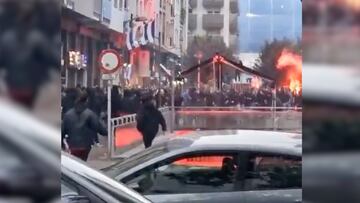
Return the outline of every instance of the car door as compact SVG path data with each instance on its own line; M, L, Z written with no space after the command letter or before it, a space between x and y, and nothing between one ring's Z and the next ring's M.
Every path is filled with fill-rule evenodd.
M198 152L191 154L185 154L181 155L161 161L122 179L124 183L141 193L154 202L161 203L181 202L192 203L217 203L221 202L234 203L240 203L244 201L240 191L238 191L235 184L238 171L238 156L236 152Z
M245 176L240 180L243 186L243 196L246 200L246 203L289 203L302 202L302 162L301 157L276 154L255 153L247 153L246 158L247 159Z

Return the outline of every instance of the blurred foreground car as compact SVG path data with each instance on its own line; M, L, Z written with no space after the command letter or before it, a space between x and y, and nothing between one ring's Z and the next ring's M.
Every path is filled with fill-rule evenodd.
M60 190L59 186L60 164L60 148L59 131L48 126L37 120L31 115L20 107L1 100L0 103L0 199L6 202L19 202L19 199L25 202L47 202L54 201L59 198Z
M347 67L341 67L325 65L304 64L303 72L304 76L303 97L305 107L303 113L303 128L304 156L303 175L304 201L310 203L360 202L360 197L359 193L360 189L360 70Z
M106 174L118 181L122 182L137 191L145 195L154 202L215 203L223 202L230 203L290 203L302 201L301 179L302 167L302 145L301 134L264 131L251 131L241 130L239 131L202 131L180 137L164 138L149 148L127 159L104 170Z
M61 198L64 203L102 203L106 202L117 203L151 203L151 202L135 192L129 189L124 185L113 180L99 172L91 168L86 165L80 160L72 156L62 152L61 161Z

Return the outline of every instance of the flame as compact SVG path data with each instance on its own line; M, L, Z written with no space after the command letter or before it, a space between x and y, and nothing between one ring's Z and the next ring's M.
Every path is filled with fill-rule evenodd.
M256 88L254 89L259 89L261 87L262 83L261 79L257 77L253 77L251 80L251 87Z
M352 9L356 11L360 11L360 1L358 0L343 0L338 2L343 4L343 3L347 4L345 5Z
M299 94L302 88L302 56L298 55L287 49L283 49L285 50L282 50L281 54L277 61L276 67L280 70L284 70L286 74L284 78L282 78L281 85L285 86L283 87L288 87L293 93L298 94Z

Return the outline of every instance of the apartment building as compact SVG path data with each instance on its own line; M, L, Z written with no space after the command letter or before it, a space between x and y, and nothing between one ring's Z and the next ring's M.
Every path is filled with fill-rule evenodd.
M62 41L61 52L62 65L61 72L62 85L68 87L73 87L80 85L85 87L92 86L103 86L102 76L98 68L97 58L102 50L108 48L112 48L117 50L121 53L123 49L125 38L123 31L123 18L125 10L123 8L123 2L116 0L63 0L62 10L61 43Z
M227 47L232 47L236 48L238 40L238 13L239 9L238 0L189 0L188 19L188 41L190 44L194 36L210 36L216 39L223 41Z
M129 7L127 17L127 21L131 21L132 26L128 28L127 32L132 32L134 33L127 36L133 37L129 45L130 57L130 62L133 66L132 71L132 76L130 80L131 85L149 85L149 84L153 78L159 78L159 72L161 72L160 64L167 66L168 58L178 59L186 52L187 46L187 28L186 24L187 12L187 1L179 0L136 0L132 1L129 1ZM153 40L141 45L141 37L143 32L145 32L145 24L148 24L152 22L154 23Z
M179 0L70 0L63 0L62 25L62 82L64 86L71 87L78 85L85 86L103 86L102 76L98 69L97 62L97 58L99 54L103 49L110 48L117 50L123 57L124 61L131 69L131 85L146 85L152 77L158 75L159 70L158 66L170 57L177 58L181 56L186 50L187 44L187 1ZM145 25L150 25L154 22L153 41L147 40L143 40ZM120 70L115 76L115 84L122 85L121 80L123 76ZM126 42L131 36L131 43L129 48ZM132 33L130 37L129 32Z

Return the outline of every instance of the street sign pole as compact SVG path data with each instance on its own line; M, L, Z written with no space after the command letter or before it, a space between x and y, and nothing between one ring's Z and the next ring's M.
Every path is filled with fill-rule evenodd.
M113 140L113 135L111 123L111 97L112 81L110 77L107 83L107 120L108 138L108 154L109 158L111 158L113 154L114 149Z
M276 110L277 94L277 87L275 83L273 94L272 105L272 109L273 125L273 130L275 131L277 129L276 124Z
M115 139L114 131L112 127L111 116L111 92L113 84L113 75L122 65L122 63L121 58L117 51L111 49L107 49L102 51L99 57L99 63L101 72L105 75L102 76L108 76L104 79L108 81L107 82L107 119L108 141L108 156L109 158L113 157L114 151L114 137Z
M172 68L171 73L171 133L175 132L174 131L175 121L175 84L174 86L175 80L175 68Z

